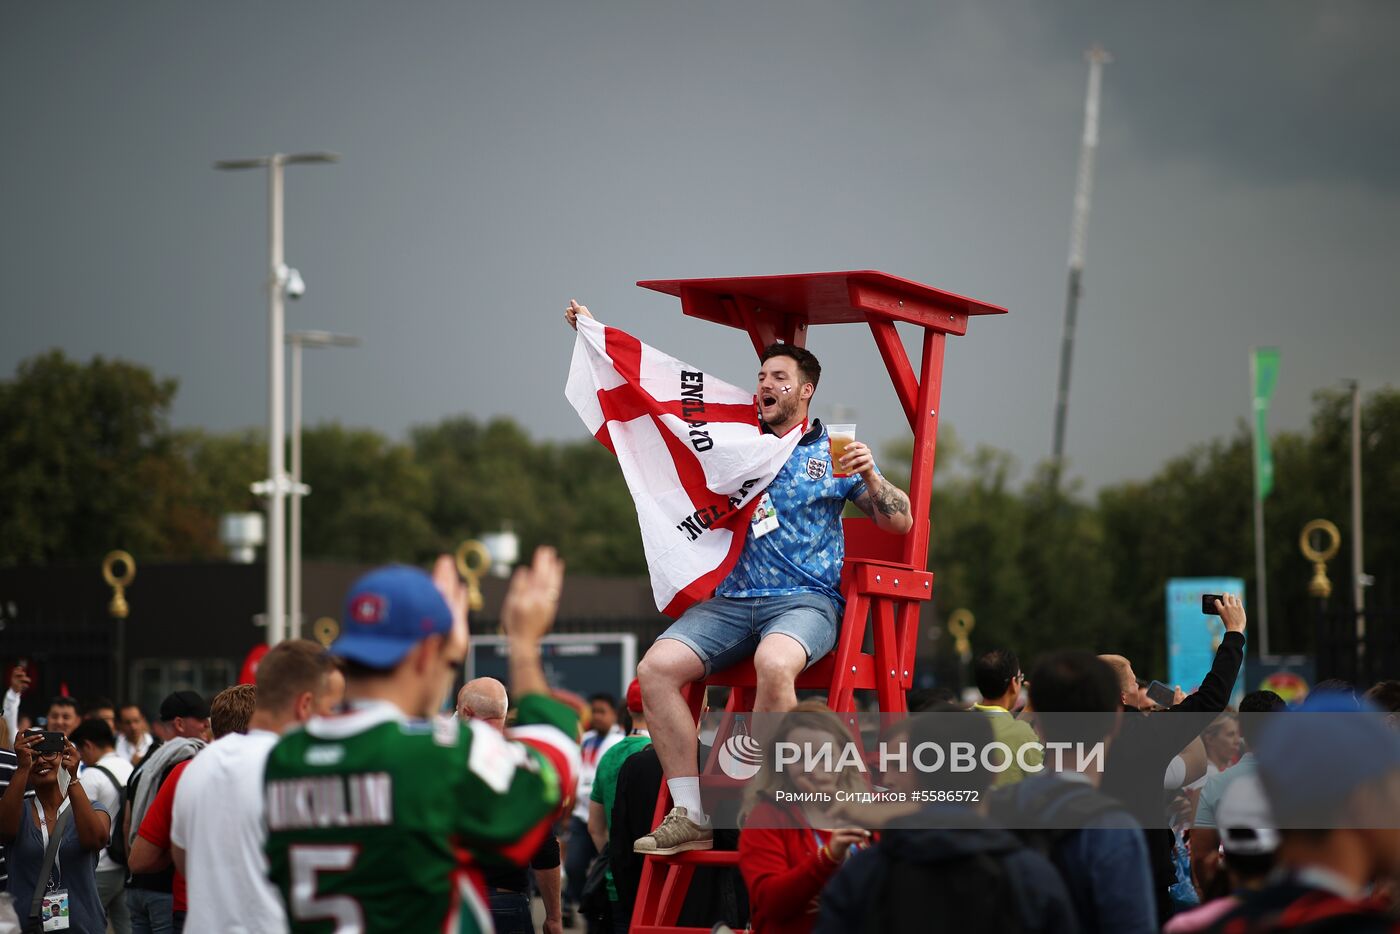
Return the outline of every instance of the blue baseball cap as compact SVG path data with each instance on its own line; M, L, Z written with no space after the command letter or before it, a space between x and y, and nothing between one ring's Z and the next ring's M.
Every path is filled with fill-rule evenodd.
M1400 733L1386 724L1384 715L1368 703L1358 704L1353 696L1332 694L1312 695L1293 712L1273 714L1260 732L1255 751L1260 776L1271 803L1278 827L1323 829L1337 826L1345 800L1360 786L1400 769ZM1393 827L1388 816L1380 815L1375 826Z
M420 569L404 565L393 565L374 570L358 579L348 591L340 634L330 647L331 654L376 669L388 669L397 665L415 645L431 635L449 633L453 618L446 602L428 574Z

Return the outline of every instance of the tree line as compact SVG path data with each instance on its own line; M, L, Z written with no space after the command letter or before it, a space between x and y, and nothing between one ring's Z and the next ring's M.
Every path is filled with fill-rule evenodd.
M1182 576L1238 576L1248 581L1248 600L1254 602L1251 441L1244 421L1230 437L1207 440L1169 461L1148 479L1111 485L1091 496L1076 488L1055 490L1048 464L1023 470L1007 452L984 446L965 448L947 425L942 426L932 505L931 566L941 613L965 606L976 614L973 647L1008 643L1027 657L1050 647L1077 646L1129 655L1145 670L1164 670L1165 581ZM112 548L123 547L144 560L220 560L219 516L263 508L248 486L266 474L266 442L261 433L173 429L168 418L178 385L137 364L98 357L82 363L53 350L23 362L0 389L0 564L21 566L96 560ZM534 440L511 419L461 415L412 429L404 441L330 422L303 432L303 478L314 489L303 505L304 554L310 559L423 561L467 538L510 527L520 536L523 554L542 542L557 544L573 573L640 576L646 567L631 500L613 456L589 437L565 443ZM1305 589L1311 570L1297 550L1298 532L1310 518L1331 518L1343 531L1343 546L1331 566L1339 600L1348 598L1350 577L1350 397L1341 391L1318 391L1307 431L1274 434L1275 490L1265 504L1268 582L1274 650L1305 652L1310 648ZM1363 417L1366 565L1376 579L1368 603L1396 606L1400 545L1400 391L1386 387L1365 398ZM906 440L883 446L882 469L905 486L912 447Z

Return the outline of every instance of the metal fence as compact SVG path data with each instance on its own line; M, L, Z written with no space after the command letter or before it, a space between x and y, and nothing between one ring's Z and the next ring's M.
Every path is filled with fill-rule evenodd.
M1318 602L1314 608L1317 679L1322 680L1332 678L1348 681L1364 689L1379 681L1400 678L1400 610L1388 607L1380 608L1368 607L1365 611L1365 639L1358 641L1358 615L1352 607L1329 605Z

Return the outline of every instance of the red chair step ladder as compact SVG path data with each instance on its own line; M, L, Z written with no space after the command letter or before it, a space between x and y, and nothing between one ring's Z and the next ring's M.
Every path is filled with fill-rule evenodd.
M885 533L865 518L843 520L846 551L841 587L846 604L836 649L801 674L795 683L799 690L826 690L828 706L839 714L855 711L854 691L873 691L883 714L906 711L905 693L911 686L921 605L932 597L933 576L927 569L929 510L946 335L965 335L970 316L1006 313L1005 309L877 271L840 272L739 278L640 281L637 285L680 297L684 314L747 331L757 353L778 340L804 347L809 326L823 324L867 324L914 435L909 495L914 526L904 537ZM710 929L677 926L677 918L697 866L738 866L738 853L712 850L646 857L630 928L632 934L677 934ZM728 781L717 769L717 752L735 713L752 711L756 684L752 662L746 661L689 686L686 697L698 719L705 686L728 686L731 690L726 717L702 774L702 787ZM922 329L922 353L917 377L895 326L900 321ZM671 808L669 792L663 782L653 825L658 825ZM861 650L870 631L873 652Z

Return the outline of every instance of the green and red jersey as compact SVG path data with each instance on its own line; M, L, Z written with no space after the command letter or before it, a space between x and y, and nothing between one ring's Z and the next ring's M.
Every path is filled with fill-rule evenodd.
M504 735L480 721L414 720L386 702L365 705L345 715L314 719L283 737L269 756L265 778L269 874L284 899L293 932L422 930L488 934L492 929L479 869L483 866L525 863L547 835L573 788L578 771L577 720L571 708L542 695L527 695L519 702L517 724Z

